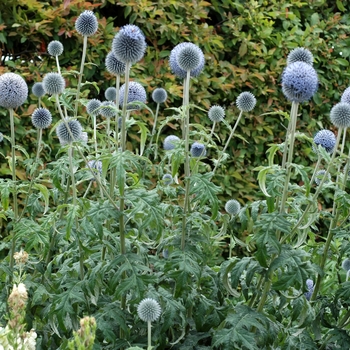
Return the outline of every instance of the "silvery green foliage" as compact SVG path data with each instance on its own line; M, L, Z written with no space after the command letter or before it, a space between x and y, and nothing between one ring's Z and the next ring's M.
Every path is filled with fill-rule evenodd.
M79 121L74 119L72 120L67 120L68 128L67 127L65 122L61 121L59 125L58 125L56 129L56 133L61 143L71 143L71 142L80 140L82 135L82 127Z
M315 70L310 64L303 62L298 61L290 64L284 70L282 74L282 90L287 99L292 102L299 102L297 103L305 102L311 99L316 92L318 88L318 79L317 74Z
M320 145L329 153L331 153L336 143L336 139L335 135L332 131L328 130L319 130L314 137L314 142L316 146ZM316 150L317 152L317 148L313 148Z
M350 105L350 87L349 87L345 89L341 97L341 102L349 103Z
M314 284L313 280L309 279L307 279L306 282L306 286L308 291L305 293L304 294L307 300L311 300L310 299L313 293L314 289Z
M213 122L218 122L222 121L225 117L225 111L223 107L216 105L215 105L211 107L208 112L209 119Z
M164 103L167 99L167 93L165 89L161 88L156 88L152 93L152 98L154 102L159 103Z
M322 169L317 172L315 176L315 180L314 180L317 186L320 185L321 182L326 173L326 172L327 171ZM331 180L331 176L328 172L327 174L327 177L324 183L326 183L330 181Z
M44 90L47 94L52 95L60 94L64 91L65 87L65 81L62 75L58 73L52 72L46 74L43 79L43 84Z
M160 316L161 312L161 308L158 302L155 300L151 298L146 298L141 301L137 308L137 312L140 319L146 322L153 322L157 320Z
M345 102L340 102L333 106L333 107L330 112L330 119L334 126L338 127L339 128L346 128L350 127L350 104L349 104Z
M230 199L232 200L227 201L225 205L225 209L228 214L233 215L237 215L239 212L241 208L241 207L240 203L236 200L234 199Z
M253 110L256 104L256 99L254 95L250 92L242 92L237 98L236 103L237 107L240 111L247 112Z
M105 61L105 65L107 69L108 72L115 75L121 75L125 74L125 63L122 62L117 59L113 52L109 52L107 56Z
M164 139L163 146L165 150L171 150L175 148L177 143L180 141L180 138L174 135L169 135Z
M295 62L301 61L306 63L312 66L313 64L313 56L311 52L307 49L305 48L299 47L294 49L288 54L287 59L287 65L288 65Z
M115 36L112 43L112 51L118 60L124 63L135 63L142 59L144 55L147 46L144 35L140 29L141 28L131 24L123 26L120 30Z
M96 99L93 99L89 101L86 107L87 109L87 113L92 116L98 116L100 113L100 108L102 104L100 100Z
M32 88L32 92L35 96L40 98L41 97L45 95L45 91L43 85L43 83L41 82L38 82L34 83L34 84Z
M47 128L51 125L52 121L52 116L50 112L50 111L45 108L37 108L33 113L31 118L33 126L39 129L43 129Z
M105 117L106 118L112 118L116 116L116 105L114 102L110 101L104 101L103 103L102 101L101 107L99 111L101 116Z
M191 147L190 149L190 153L192 157L205 157L206 155L206 149L204 144L198 142L194 142Z
M173 183L173 178L171 174L164 174L162 178L163 182L165 185L169 185Z
M3 134L0 132L0 142L2 142L4 138Z
M342 267L346 272L350 271L350 259L346 258L347 259L344 259L342 263Z
M145 103L147 98L145 89L142 85L136 82L129 82L128 93L128 101L127 99L128 104L136 101L140 102ZM125 84L124 84L120 87L119 96L119 104L122 108L123 105L125 89ZM127 110L137 109L141 109L140 105L132 104L127 106Z
M82 35L83 36L91 36L95 34L98 28L98 23L97 19L95 15L92 11L86 10L84 12L80 14L75 23L75 27L78 33Z
M88 161L87 167L92 170L93 170L94 174L98 174L98 172L101 176L102 172L102 162L98 160L92 160ZM91 181L95 181L95 177L93 177L92 176Z
M177 60L178 66L182 69L186 71L191 71L197 69L201 62L201 61L203 54L199 47L193 44L189 43L189 45L184 46L180 48L177 54Z
M109 87L105 92L105 98L110 101L115 101L116 99L116 93L117 91L115 87Z
M169 60L169 64L172 72L178 77L183 79L184 78L185 78L187 74L186 70L183 69L179 66L178 61L178 53L185 47L192 46L192 45L198 48L198 54L200 51L200 61L199 65L195 69L191 70L190 74L192 77L196 77L200 74L204 67L205 61L204 55L200 48L195 45L191 43L180 43L174 47L170 54Z
M52 56L59 56L63 53L64 49L62 43L56 40L49 42L47 49L48 53Z
M5 73L0 76L0 106L10 109L14 109L20 106L24 103L27 98L28 94L28 87L25 81L22 77L17 74L13 73Z

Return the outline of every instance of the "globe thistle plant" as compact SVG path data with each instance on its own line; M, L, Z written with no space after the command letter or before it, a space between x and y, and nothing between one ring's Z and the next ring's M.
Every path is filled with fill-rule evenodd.
M206 156L206 152L205 145L201 143L197 142L194 142L191 147L190 152L192 157L204 157Z
M145 103L147 98L145 89L142 85L136 82L129 82L128 89L127 110L138 109L140 109L140 106L135 104L128 104L136 101L140 102ZM122 108L124 101L125 88L125 84L124 84L120 87L119 96L119 103Z
M214 105L209 109L208 114L210 120L215 123L215 122L219 122L225 119L225 112L224 108L218 105Z
M69 120L61 121L59 125L58 125L56 129L56 133L60 141L62 141L66 143L71 143L71 142L79 140L81 137L82 131L82 127L79 121L74 119L73 120Z
M334 126L338 128L346 128L350 127L350 104L345 102L340 102L333 106L333 107L330 112L330 119Z
M146 322L153 322L157 320L160 316L161 312L161 308L158 302L155 300L151 298L146 298L141 301L137 308L137 312L140 319Z
M173 178L171 174L164 174L162 178L162 180L164 184L165 185L169 185L173 183Z
M105 98L110 101L116 101L116 99L117 91L115 87L109 87L105 92Z
M36 82L32 87L32 92L36 97L40 98L44 96L45 95L45 91L42 82Z
M323 178L326 174L327 174L326 178L324 182L325 183L330 182L331 178L330 174L324 170L318 170L320 171L316 172L315 178L314 180L317 186L319 186L320 185Z
M105 65L106 67L108 72L114 75L123 75L125 72L125 63L122 62L117 59L113 52L109 52L106 57L105 61Z
M115 117L116 113L116 106L114 102L110 101L106 101L102 102L100 110L100 115L104 117L109 119L110 118Z
M299 47L294 49L288 54L287 59L287 65L294 63L299 61L304 62L312 66L313 64L313 56L311 52L307 49L305 48Z
M253 110L256 104L256 99L254 95L250 92L243 92L237 97L236 104L237 106L240 111L247 112Z
M50 95L56 95L60 94L64 91L65 87L65 81L61 74L53 72L46 74L43 79L43 85L45 93L49 94Z
M100 108L102 104L100 100L96 99L91 99L86 106L87 113L91 116L97 117L100 113Z
M52 56L59 56L63 53L64 49L62 43L56 40L49 42L47 49L48 53Z
M349 103L350 105L350 87L349 87L345 89L341 97L341 102Z
M92 11L86 10L84 12L80 14L75 23L75 27L77 31L80 35L88 37L93 35L97 32L98 26L98 21L95 15Z
M230 199L232 200L227 201L225 205L225 209L227 213L233 216L237 215L239 212L241 208L241 207L240 203L236 200L234 199Z
M5 73L0 76L0 106L9 109L14 109L20 106L24 103L27 98L28 94L28 87L24 79L20 75L13 73Z
M152 93L152 98L154 102L158 104L163 103L167 100L167 93L165 89L161 88L156 88Z
M178 52L176 57L177 61L179 67L185 71L192 71L199 67L201 60L203 54L199 47L191 43L188 43L190 44L181 47Z
M33 126L37 128L38 129L45 129L49 127L51 125L52 121L52 116L50 112L50 111L45 108L37 108L33 113L31 118Z
M88 161L87 167L96 175L101 175L102 173L102 162L98 160L92 160ZM96 181L96 178L94 177L92 177L90 181Z
M306 282L307 292L305 293L304 294L307 300L310 300L312 295L314 291L314 284L313 280L309 279L307 279Z
M317 153L317 146L321 145L328 153L332 152L334 148L336 143L336 139L335 135L332 131L328 130L321 130L315 134L313 141L316 146L316 147L313 147Z
M164 150L171 150L175 149L177 143L180 142L180 138L174 135L169 135L164 139L163 146Z

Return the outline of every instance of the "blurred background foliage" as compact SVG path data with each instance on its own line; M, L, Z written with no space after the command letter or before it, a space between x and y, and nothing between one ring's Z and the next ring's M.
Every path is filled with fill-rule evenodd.
M132 78L144 85L148 93L149 108L156 109L150 95L156 87L164 87L168 92L168 100L161 113L161 118L171 115L172 111L165 108L181 106L182 100L182 82L171 73L168 63L169 53L175 45L184 41L190 41L199 45L204 52L206 60L204 72L192 82L190 98L193 103L205 110L216 104L226 107L227 120L232 126L238 115L235 100L242 91L251 91L258 100L257 107L241 121L236 132L242 138L234 137L228 150L230 157L225 164L217 173L214 180L222 187L222 198L233 197L245 202L257 197L258 190L255 167L267 163L265 153L270 144L284 139L287 122L281 111L289 112L290 104L283 96L280 86L281 74L286 64L286 56L294 47L305 47L311 50L315 59L314 65L319 75L319 90L311 102L302 106L297 127L312 136L320 129L330 127L329 112L349 83L350 30L349 1L339 1L313 0L308 2L296 0L243 1L219 0L206 1L188 0L160 0L156 2L147 0L97 1L88 2L80 0L53 0L49 2L33 0L2 0L0 6L0 74L9 71L17 72L25 78L30 89L35 82L40 81L45 73L55 70L55 60L47 54L47 44L53 40L61 40L65 50L59 61L66 72L67 86L74 88L77 81L73 71L79 70L82 48L82 39L75 31L74 24L78 15L85 9L94 10L99 20L99 32L89 39L85 79L97 83L98 89L89 84L83 87L83 97L104 99L104 91L115 84L114 79L105 69L104 62L115 34L122 25L132 23L139 26L147 37L148 48L144 59L132 68ZM30 93L27 104L17 110L16 131L18 139L28 152L34 154L36 134L31 125L30 116L37 105L37 99ZM45 132L44 140L49 146L42 152L47 161L54 158L59 147L58 141L54 133ZM211 124L206 112L193 108L191 115L192 121L207 126L210 131ZM307 164L305 159L311 148L310 143L299 143L296 148L296 162ZM0 109L0 133L9 134L9 118L5 109ZM171 133L180 134L179 125L172 125L163 130L159 145L164 137ZM230 131L224 125L216 129L223 145ZM9 175L9 168L5 158L1 158L0 176ZM138 137L136 128L130 134L128 147L132 148ZM151 114L144 110L138 117L151 124ZM0 150L4 155L11 149L5 140L0 146ZM45 96L43 102L46 107L52 109L54 104ZM87 116L83 106L80 112L82 123ZM218 155L209 153L208 163ZM18 177L23 178L27 175L19 169ZM53 112L55 122L59 116Z

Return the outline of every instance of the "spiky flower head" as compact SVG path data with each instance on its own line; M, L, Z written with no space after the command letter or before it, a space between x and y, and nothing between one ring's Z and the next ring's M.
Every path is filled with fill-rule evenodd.
M209 119L213 122L218 122L222 121L225 117L225 112L224 108L218 105L215 105L211 107L208 112Z
M109 52L106 58L105 63L107 69L109 73L116 75L121 75L125 74L125 63L122 62L117 59L113 52Z
M78 120L72 119L74 120L66 120L66 121L68 125L66 127L66 123L62 121L57 127L56 129L56 133L61 143L70 143L74 141L77 141L81 139L82 130L82 126Z
M299 61L304 62L312 66L313 64L313 56L311 52L307 49L305 48L299 47L294 49L288 54L287 59L287 65L294 63Z
M3 133L0 132L0 142L2 142L4 138Z
M175 148L176 147L176 143L180 142L180 138L174 135L169 135L164 139L163 146L165 150L171 150Z
M345 89L341 97L341 102L349 103L350 105L350 85L349 87Z
M152 96L152 98L154 102L159 103L164 103L167 99L167 93L165 89L161 88L157 88L153 91Z
M318 88L318 79L316 71L310 64L300 61L292 63L285 68L282 74L282 91L289 101L301 103L310 100L316 92Z
M255 96L250 92L243 92L237 97L236 104L239 110L244 112L248 112L254 109L255 106L257 101L256 100Z
M191 43L187 42L183 43L181 43L175 46L171 52L170 55L169 60L169 64L172 72L178 77L182 79L184 79L187 75L187 71L180 67L178 61L178 55L180 51L186 47L195 47L198 49L194 49L198 54L200 58L200 60L199 64L195 69L191 70L190 76L195 77L196 77L200 74L204 67L205 61L204 55L201 49L197 46Z
M201 49L197 46L191 43L187 43L189 44L180 48L177 54L177 60L178 66L182 69L186 71L191 71L197 69L200 64L202 59L203 53Z
M44 90L47 94L52 95L60 94L64 91L65 87L65 81L62 75L58 73L54 72L52 72L46 74L43 79L43 84Z
M160 316L161 312L161 308L158 302L155 300L151 298L147 298L142 300L138 306L137 311L138 315L140 319L146 322L153 322L157 320Z
M47 49L48 53L52 56L59 56L63 53L64 49L64 48L61 42L60 42L56 40L52 40L48 45Z
M37 128L38 129L43 129L47 128L51 125L52 121L52 116L49 110L45 108L37 108L33 113L31 118L33 126Z
M169 185L173 183L173 178L171 174L164 174L162 178L164 185Z
M315 180L314 180L317 186L319 186L326 173L326 170L320 170L316 173L315 177ZM330 173L327 173L327 176L324 182L325 183L329 182L331 179L331 177Z
M334 133L332 131L328 130L319 130L314 137L314 142L316 146L314 149L317 153L317 146L320 145L329 153L331 153L332 152L336 142L336 138Z
M127 102L128 102L127 110L138 109L142 108L138 105L134 104L128 104L136 101L140 102L145 103L147 98L145 89L142 85L136 82L129 82L128 93L128 98ZM125 89L125 84L124 84L120 87L119 96L119 104L122 108L123 105Z
M10 109L14 109L22 105L27 98L28 94L28 87L24 79L20 75L13 73L5 73L0 76L0 106Z
M86 132L82 132L80 137L79 140L86 144L88 141L88 133Z
M350 271L350 259L346 258L347 259L344 259L342 263L342 267L346 272Z
M147 43L146 45L145 37L140 28L135 25L128 24L128 25L123 26L120 30L115 36L112 43L112 50L116 58L120 61L124 63L135 63L142 59L144 55L146 49Z
M225 205L225 209L228 214L233 215L237 215L239 212L241 208L241 207L240 203L236 200L234 199L230 199L232 200L227 201Z
M330 119L334 126L338 127L339 128L346 128L350 127L350 104L345 102L340 102L333 106L333 107L330 112Z
M101 176L102 172L102 162L98 160L90 160L89 162L88 160L87 168L89 168L95 175L100 174ZM92 176L91 181L95 181L96 180L94 176L93 178Z
M206 155L206 149L204 144L198 142L194 142L191 147L190 149L190 153L192 157L205 157Z
M92 99L87 103L86 110L87 108L87 113L91 116L95 116L95 117L99 115L100 114L100 110L101 104L102 104L100 100L96 99Z
M43 83L41 82L36 82L32 87L32 92L36 97L40 98L45 95L45 91L43 85Z
M117 91L115 87L109 87L105 92L105 98L110 101L115 101L116 99L116 95Z
M100 110L100 115L106 118L112 118L116 116L116 104L112 101L105 101L103 102L102 102Z
M97 19L95 15L92 11L86 10L80 14L75 23L75 27L77 31L80 35L89 37L95 34L98 28L98 23Z
M313 280L309 279L307 279L306 282L306 286L308 291L305 293L304 294L307 300L311 300L310 299L313 293L314 289L314 284Z

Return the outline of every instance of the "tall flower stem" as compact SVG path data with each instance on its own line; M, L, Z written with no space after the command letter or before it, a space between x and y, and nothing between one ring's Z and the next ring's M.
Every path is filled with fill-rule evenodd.
M148 349L151 349L152 348L151 343L151 321L149 321L147 322L148 328Z
M98 154L97 145L97 127L96 123L97 125L96 118L98 118L94 115L92 116L93 120L93 139L95 151L95 154L96 158Z
M118 73L116 76L116 106L117 112L115 118L115 133L114 135L116 143L116 151L118 148L118 144L119 126L119 122L118 124L119 116L119 100L120 80L120 76Z
M158 115L159 113L159 109L160 105L161 104L157 103L156 111L154 119L154 122L151 134L151 137L148 148L149 148L149 150L151 149L154 135L155 135L156 128Z

